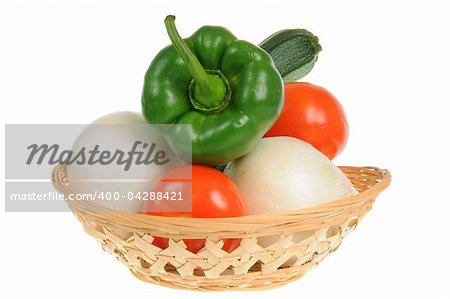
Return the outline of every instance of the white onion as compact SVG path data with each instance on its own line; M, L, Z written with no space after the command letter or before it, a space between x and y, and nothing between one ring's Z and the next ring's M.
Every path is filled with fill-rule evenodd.
M309 144L298 139L290 137L265 137L254 150L244 157L229 163L226 168L225 173L231 177L243 194L246 200L249 214L260 214L284 212L310 207L350 196L357 193L348 178L325 156Z
M247 203L247 210L250 215L287 212L322 204L331 201L354 195L358 193L349 180L328 158L308 143L292 137L270 137L262 140L254 150L244 157L229 163L224 172L230 176L242 192ZM277 242L279 235L273 236L259 237L258 242L262 247L267 247ZM297 243L314 235L314 231L305 231L295 233L292 238L293 242ZM327 235L336 233L339 228L334 226L328 230ZM296 259L290 259L287 263L292 264Z
M133 164L128 171L124 171L124 166L113 163L107 165L69 164L67 168L68 177L72 181L71 187L76 193L89 194L100 194L114 196L120 195L119 200L95 200L99 204L112 209L133 212L142 212L145 201L141 200L129 200L130 194L139 194L139 192L148 192L152 181L171 168L186 164L171 151L163 138L154 130L149 127L140 113L123 111L106 115L96 120L81 133L71 149L76 153L83 147L92 149L95 145L99 145L101 149L113 152L119 149L123 151L130 150L135 141L141 141L149 144L156 143L155 151L163 150L171 161L165 165L145 164L138 165ZM124 183L126 179L143 180L135 182L128 181ZM106 124L118 126L98 126ZM77 182L77 180L83 180L88 182ZM92 180L105 180L95 182Z
M347 177L325 156L309 144L298 139L287 137L265 137L254 150L244 157L229 163L224 171L237 185L244 196L249 214L263 214L292 211L325 203L357 194L357 192ZM258 242L262 247L267 247L277 242L279 238L278 234L273 236L259 237ZM295 232L292 238L293 242L297 243L314 235L314 231ZM336 234L339 226L332 226L326 234ZM295 259L290 259L287 264L295 263Z

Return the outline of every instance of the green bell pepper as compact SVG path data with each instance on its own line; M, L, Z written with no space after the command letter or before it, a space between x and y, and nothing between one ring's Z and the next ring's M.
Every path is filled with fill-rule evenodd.
M165 20L166 28L172 44L160 51L152 62L145 76L142 98L143 114L150 124L191 124L191 126L172 126L164 132L164 137L175 153L182 157L192 143L192 163L216 165L225 163L245 155L255 147L265 133L269 130L280 114L284 102L283 85L282 80L270 56L262 49L248 42L237 39L227 28L211 26L203 26L190 37L183 40L175 29L175 16L168 16Z

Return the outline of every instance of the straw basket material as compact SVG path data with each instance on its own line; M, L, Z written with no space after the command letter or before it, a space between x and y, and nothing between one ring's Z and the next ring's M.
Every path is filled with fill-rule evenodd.
M175 288L218 291L225 290L258 290L280 286L299 278L339 247L343 238L356 227L361 219L371 208L376 196L390 184L390 172L373 167L340 167L360 193L355 196L335 201L322 205L283 214L259 215L241 217L208 219L153 216L107 210L92 202L80 201L67 201L77 218L83 225L85 231L99 241L105 251L110 253L131 270L136 277L144 281ZM66 175L66 166L57 166L53 173L53 182L58 191L66 195L71 194L70 181ZM187 250L182 239L201 239L206 239L206 246L195 254ZM240 246L230 253L222 250L223 238L241 238ZM169 237L169 246L165 250L152 245L153 236Z

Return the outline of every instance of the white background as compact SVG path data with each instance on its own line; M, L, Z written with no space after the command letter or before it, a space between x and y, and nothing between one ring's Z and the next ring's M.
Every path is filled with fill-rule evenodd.
M1 4L1 123L87 123L107 113L119 110L140 110L140 95L144 74L153 56L168 43L163 23L166 14L176 14L178 27L183 36L187 36L203 24L224 25L241 38L257 43L270 34L282 28L307 28L319 36L323 49L315 68L304 80L324 86L338 97L346 110L351 130L347 149L334 161L340 165L374 165L390 169L393 175L392 186L380 196L374 207L354 233L347 238L339 250L300 280L282 288L258 293L220 293L212 294L172 290L144 283L132 277L128 270L99 248L94 240L83 232L81 226L70 213L41 214L1 213L1 270L0 291L3 297L47 298L51 297L98 298L154 298L180 296L184 298L225 298L229 296L244 298L284 298L292 293L301 298L343 297L352 298L419 297L448 297L450 193L448 187L450 110L449 73L450 8L444 1L340 1L338 5L331 1L120 1L8 1Z

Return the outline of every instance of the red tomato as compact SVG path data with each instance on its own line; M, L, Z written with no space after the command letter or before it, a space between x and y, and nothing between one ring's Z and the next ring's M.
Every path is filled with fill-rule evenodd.
M231 179L218 170L206 166L195 165L176 168L169 171L157 179L151 187L151 192L181 192L186 200L190 194L192 205L192 212L149 212L150 202L148 202L144 210L145 214L173 217L182 216L186 217L205 218L232 217L246 215L246 209L242 194ZM196 253L205 246L205 239L185 239L184 241L189 251ZM223 251L231 252L240 245L240 239L229 238L224 240ZM168 239L161 237L155 237L152 244L163 249L168 248ZM192 170L192 185L185 183L181 183L175 178L185 178ZM158 203L165 204L164 200ZM154 211L154 200L152 203Z
M285 92L285 103L281 115L273 127L268 131L264 137L285 136L289 136L297 138L309 143L324 154L331 160L339 154L345 147L348 137L348 125L344 111L338 100L327 90L319 86L303 82L292 82L284 84Z

